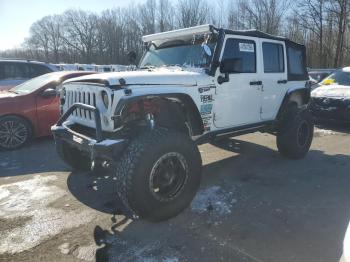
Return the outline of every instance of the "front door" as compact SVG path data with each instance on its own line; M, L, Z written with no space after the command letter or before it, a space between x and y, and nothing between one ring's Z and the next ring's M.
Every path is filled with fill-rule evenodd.
M39 94L38 95L36 99L37 107L37 120L39 132L41 136L51 135L51 126L55 124L58 120L60 115L59 108L59 96L44 97Z
M235 73L228 74L228 81L220 84L216 81L216 93L214 105L214 123L217 128L234 127L260 122L261 98L262 81L260 77L261 73L261 66L257 61L261 60L260 54L257 52L260 42L254 38L242 36L227 36L225 40L224 47L221 56L221 62L225 59L232 59L236 60ZM215 78L218 82L218 77L223 75L218 68Z

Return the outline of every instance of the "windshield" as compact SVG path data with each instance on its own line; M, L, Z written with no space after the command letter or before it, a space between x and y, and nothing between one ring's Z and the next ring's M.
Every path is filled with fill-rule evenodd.
M342 70L338 70L336 71L328 77L321 82L324 84L336 84L341 85L350 86L350 72L347 72Z
M207 68L209 65L212 58L206 55L201 43L196 43L194 44L181 42L183 43L175 45L168 44L164 44L159 47L154 46L156 45L151 45L149 49L145 54L140 64L140 68L148 67L152 66L156 67L167 66L183 66L196 67ZM213 55L215 43L210 43L207 45L211 48L211 52Z
M9 90L9 91L22 94L27 94L32 92L50 83L51 82L59 80L60 77L61 76L55 73L48 73L32 79L25 82L17 86L16 86Z

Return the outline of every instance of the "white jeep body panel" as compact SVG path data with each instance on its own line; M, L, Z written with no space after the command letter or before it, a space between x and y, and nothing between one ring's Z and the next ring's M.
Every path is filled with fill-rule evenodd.
M63 108L64 112L75 103L78 102L96 106L99 110L101 114L102 124L103 131L114 131L113 124L111 120L120 99L126 96L123 90L113 90L109 88L89 83L84 83L97 78L103 80L109 81L109 85L119 85L119 79L124 79L130 90L132 90L132 94L127 96L128 98L147 95L168 94L176 93L177 94L187 94L192 98L200 112L203 111L203 117L207 122L207 126L212 125L211 121L212 117L212 104L215 93L214 82L213 78L206 75L202 69L198 69L190 68L187 70L177 67L166 68L125 72L108 73L96 75L91 75L84 77L74 78L74 82L67 80L63 85L66 91L66 102ZM77 110L69 117L69 121L81 124L93 128L95 125L94 115L82 110ZM103 105L101 91L106 91L109 96L109 101L112 101L112 93L113 95L113 101L108 108Z

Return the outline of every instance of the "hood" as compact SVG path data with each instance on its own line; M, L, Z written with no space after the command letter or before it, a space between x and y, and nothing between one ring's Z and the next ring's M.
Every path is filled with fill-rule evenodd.
M16 97L17 95L18 94L10 92L4 91L0 91L0 99L7 98Z
M90 75L76 78L68 80L63 83L78 82L108 82L110 86L121 85L171 85L192 86L196 86L198 78L203 76L205 74L203 69L191 68L169 67L165 68L159 68L146 70L128 71L108 73Z
M314 97L337 98L350 98L350 86L346 86L342 85L333 84L331 85L323 85L315 89L311 92L311 96Z

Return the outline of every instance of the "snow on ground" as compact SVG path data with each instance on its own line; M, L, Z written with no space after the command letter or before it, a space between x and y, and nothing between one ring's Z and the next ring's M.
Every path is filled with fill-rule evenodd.
M336 132L331 130L318 128L315 127L314 132L315 136L325 136L338 134Z
M178 257L181 256L178 252L161 241L152 241L146 240L139 243L131 242L124 240L114 238L111 243L111 247L108 252L111 261L125 261L126 258L133 258L129 261L144 262L155 262L159 261L166 262L176 262L180 261Z
M207 188L200 190L196 195L191 204L191 208L193 212L199 213L212 212L217 215L226 215L230 214L234 204L238 201L233 198L233 191L224 191L221 187L217 186L212 186Z
M37 175L31 179L0 186L0 219L1 223L17 220L18 221L23 221L14 227L5 228L0 230L0 254L7 253L16 253L31 249L47 239L60 233L66 229L73 228L88 223L94 219L95 215L89 210L82 211L70 210L66 211L61 209L50 207L51 204L68 193L54 185L49 185L58 179L55 175L45 176Z

